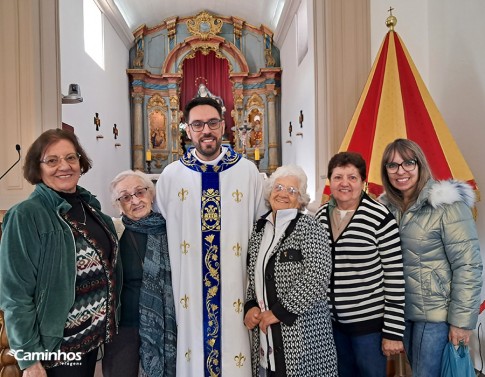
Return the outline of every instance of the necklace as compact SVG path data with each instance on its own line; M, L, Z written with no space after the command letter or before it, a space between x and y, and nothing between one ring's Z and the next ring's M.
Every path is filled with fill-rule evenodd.
M81 200L80 202L84 217L84 222L79 222L80 224L85 226L86 224L87 217L86 214L83 203Z

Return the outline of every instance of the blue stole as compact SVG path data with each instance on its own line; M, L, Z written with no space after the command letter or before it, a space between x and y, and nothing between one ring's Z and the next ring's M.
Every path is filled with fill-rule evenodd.
M203 316L204 353L205 364L204 377L220 376L222 363L221 334L221 276L220 264L221 200L219 173L233 167L243 157L229 148L221 160L215 165L207 165L202 163L192 155L192 146L180 160L182 164L194 171L201 173L202 182L201 209L200 207L201 223L202 264Z

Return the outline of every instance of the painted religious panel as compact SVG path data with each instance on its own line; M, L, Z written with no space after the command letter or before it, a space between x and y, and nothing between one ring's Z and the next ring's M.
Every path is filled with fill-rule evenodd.
M160 95L156 94L151 97L148 103L147 110L148 108L148 117L149 139L149 148L155 150L160 149L164 150L167 149L167 142L168 124L167 119L168 107L163 99Z

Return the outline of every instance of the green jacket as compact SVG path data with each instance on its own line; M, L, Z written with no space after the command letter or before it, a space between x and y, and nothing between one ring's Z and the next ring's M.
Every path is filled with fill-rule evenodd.
M2 239L0 245L0 307L4 312L7 333L11 349L32 352L56 351L61 344L68 313L75 301L76 251L74 238L70 226L59 216L71 209L71 205L46 185L39 183L28 199L12 207L6 214L4 218ZM116 232L111 218L100 211L100 203L90 192L78 186L78 190L82 199L92 207L116 238ZM119 261L118 244L114 250L116 261L116 282L121 282L121 265ZM19 366L23 369L35 363L37 360L19 360ZM121 284L117 284L117 304L121 288Z
M470 207L474 205L474 194L469 184L453 180L443 181L429 180L412 206L403 213L389 203L385 194L380 197L380 201L389 207L399 224L403 256L405 283L405 319L413 321L434 322L446 322L457 327L474 330L478 319L482 281L482 262L477 231Z

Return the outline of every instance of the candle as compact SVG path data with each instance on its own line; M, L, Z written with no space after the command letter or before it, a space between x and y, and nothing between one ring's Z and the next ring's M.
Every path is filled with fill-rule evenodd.
M254 151L254 159L255 161L259 161L260 159L260 151L258 147L256 147Z
M150 150L147 150L146 153L146 161L151 161L152 159L152 155Z

